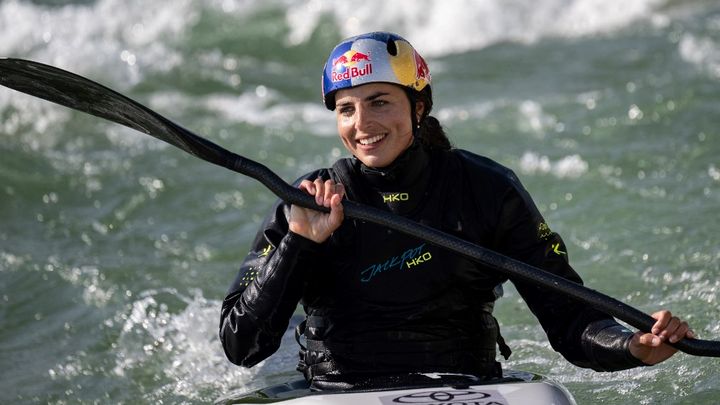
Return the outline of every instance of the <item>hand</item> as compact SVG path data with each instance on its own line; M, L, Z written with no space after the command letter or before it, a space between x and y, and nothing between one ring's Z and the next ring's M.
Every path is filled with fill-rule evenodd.
M345 194L344 186L331 180L324 181L319 178L312 182L304 179L298 187L314 197L318 206L330 207L330 213L326 213L293 205L291 206L289 222L289 229L293 232L319 243L324 242L341 224L344 218L342 199Z
M661 362L676 354L677 350L665 342L675 343L684 338L696 338L695 334L690 328L687 322L683 321L677 317L672 315L670 311L663 310L652 314L652 317L656 319L656 323L652 326L651 333L636 332L630 342L629 349L631 354L646 364L653 365Z

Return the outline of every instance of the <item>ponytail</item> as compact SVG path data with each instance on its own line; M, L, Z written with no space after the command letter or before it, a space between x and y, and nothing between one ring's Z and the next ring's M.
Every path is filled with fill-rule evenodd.
M429 149L450 150L452 145L440 123L435 117L428 115L421 121L418 134L418 137L422 144Z
M429 115L433 105L431 89L428 85L420 92L410 89L406 89L406 93L411 103L411 116L412 124L414 128L413 132L422 145L429 149L450 150L452 145L440 123L435 117ZM420 118L419 123L416 120L416 106L418 102L422 103L424 107L423 114Z

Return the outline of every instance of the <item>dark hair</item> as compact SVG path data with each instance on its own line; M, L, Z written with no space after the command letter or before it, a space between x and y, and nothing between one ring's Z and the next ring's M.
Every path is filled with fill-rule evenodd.
M435 117L427 115L421 122L418 133L418 137L423 145L430 149L450 150L453 147L451 143L440 123Z
M435 117L429 115L432 108L432 96L430 86L428 86L420 92L409 90L408 93L411 104L413 121L413 125L418 125L416 135L422 144L429 149L450 150L452 145L440 123ZM415 107L417 102L422 102L424 107L423 115L417 124L414 119L415 115Z

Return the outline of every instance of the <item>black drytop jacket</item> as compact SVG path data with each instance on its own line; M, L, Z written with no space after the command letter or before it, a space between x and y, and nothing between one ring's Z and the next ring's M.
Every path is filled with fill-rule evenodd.
M490 314L506 277L486 267L413 237L348 217L325 243L319 244L288 231L289 205L279 201L265 220L221 307L220 336L227 357L236 364L250 368L276 351L299 302L307 313L304 333L306 340L298 367L309 380L348 376L422 372L446 372L493 376L499 372L495 357L496 341L503 348L496 321ZM387 169L369 169L356 159L341 159L330 169L320 169L300 179L331 178L345 185L347 198L398 214L579 283L581 277L568 265L567 251L561 238L548 227L531 198L512 171L487 158L463 150L427 151L417 141ZM511 280L545 331L553 348L574 364L600 371L613 371L643 365L626 349L632 333L603 313L529 283Z

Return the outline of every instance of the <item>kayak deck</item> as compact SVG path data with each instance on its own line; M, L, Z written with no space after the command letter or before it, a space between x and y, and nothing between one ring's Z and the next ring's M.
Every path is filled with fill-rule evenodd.
M404 404L427 405L512 405L519 404L528 405L543 404L574 405L575 401L569 392L561 385L538 374L519 371L506 370L501 378L479 382L475 379L466 383L459 382L458 375L446 374L425 374L438 382L431 384L402 386L364 390L340 391L312 391L304 378L261 389L250 393L234 395L219 399L217 403L226 404L254 404L281 403L285 405L335 404L342 405L367 405L371 404L386 405Z

